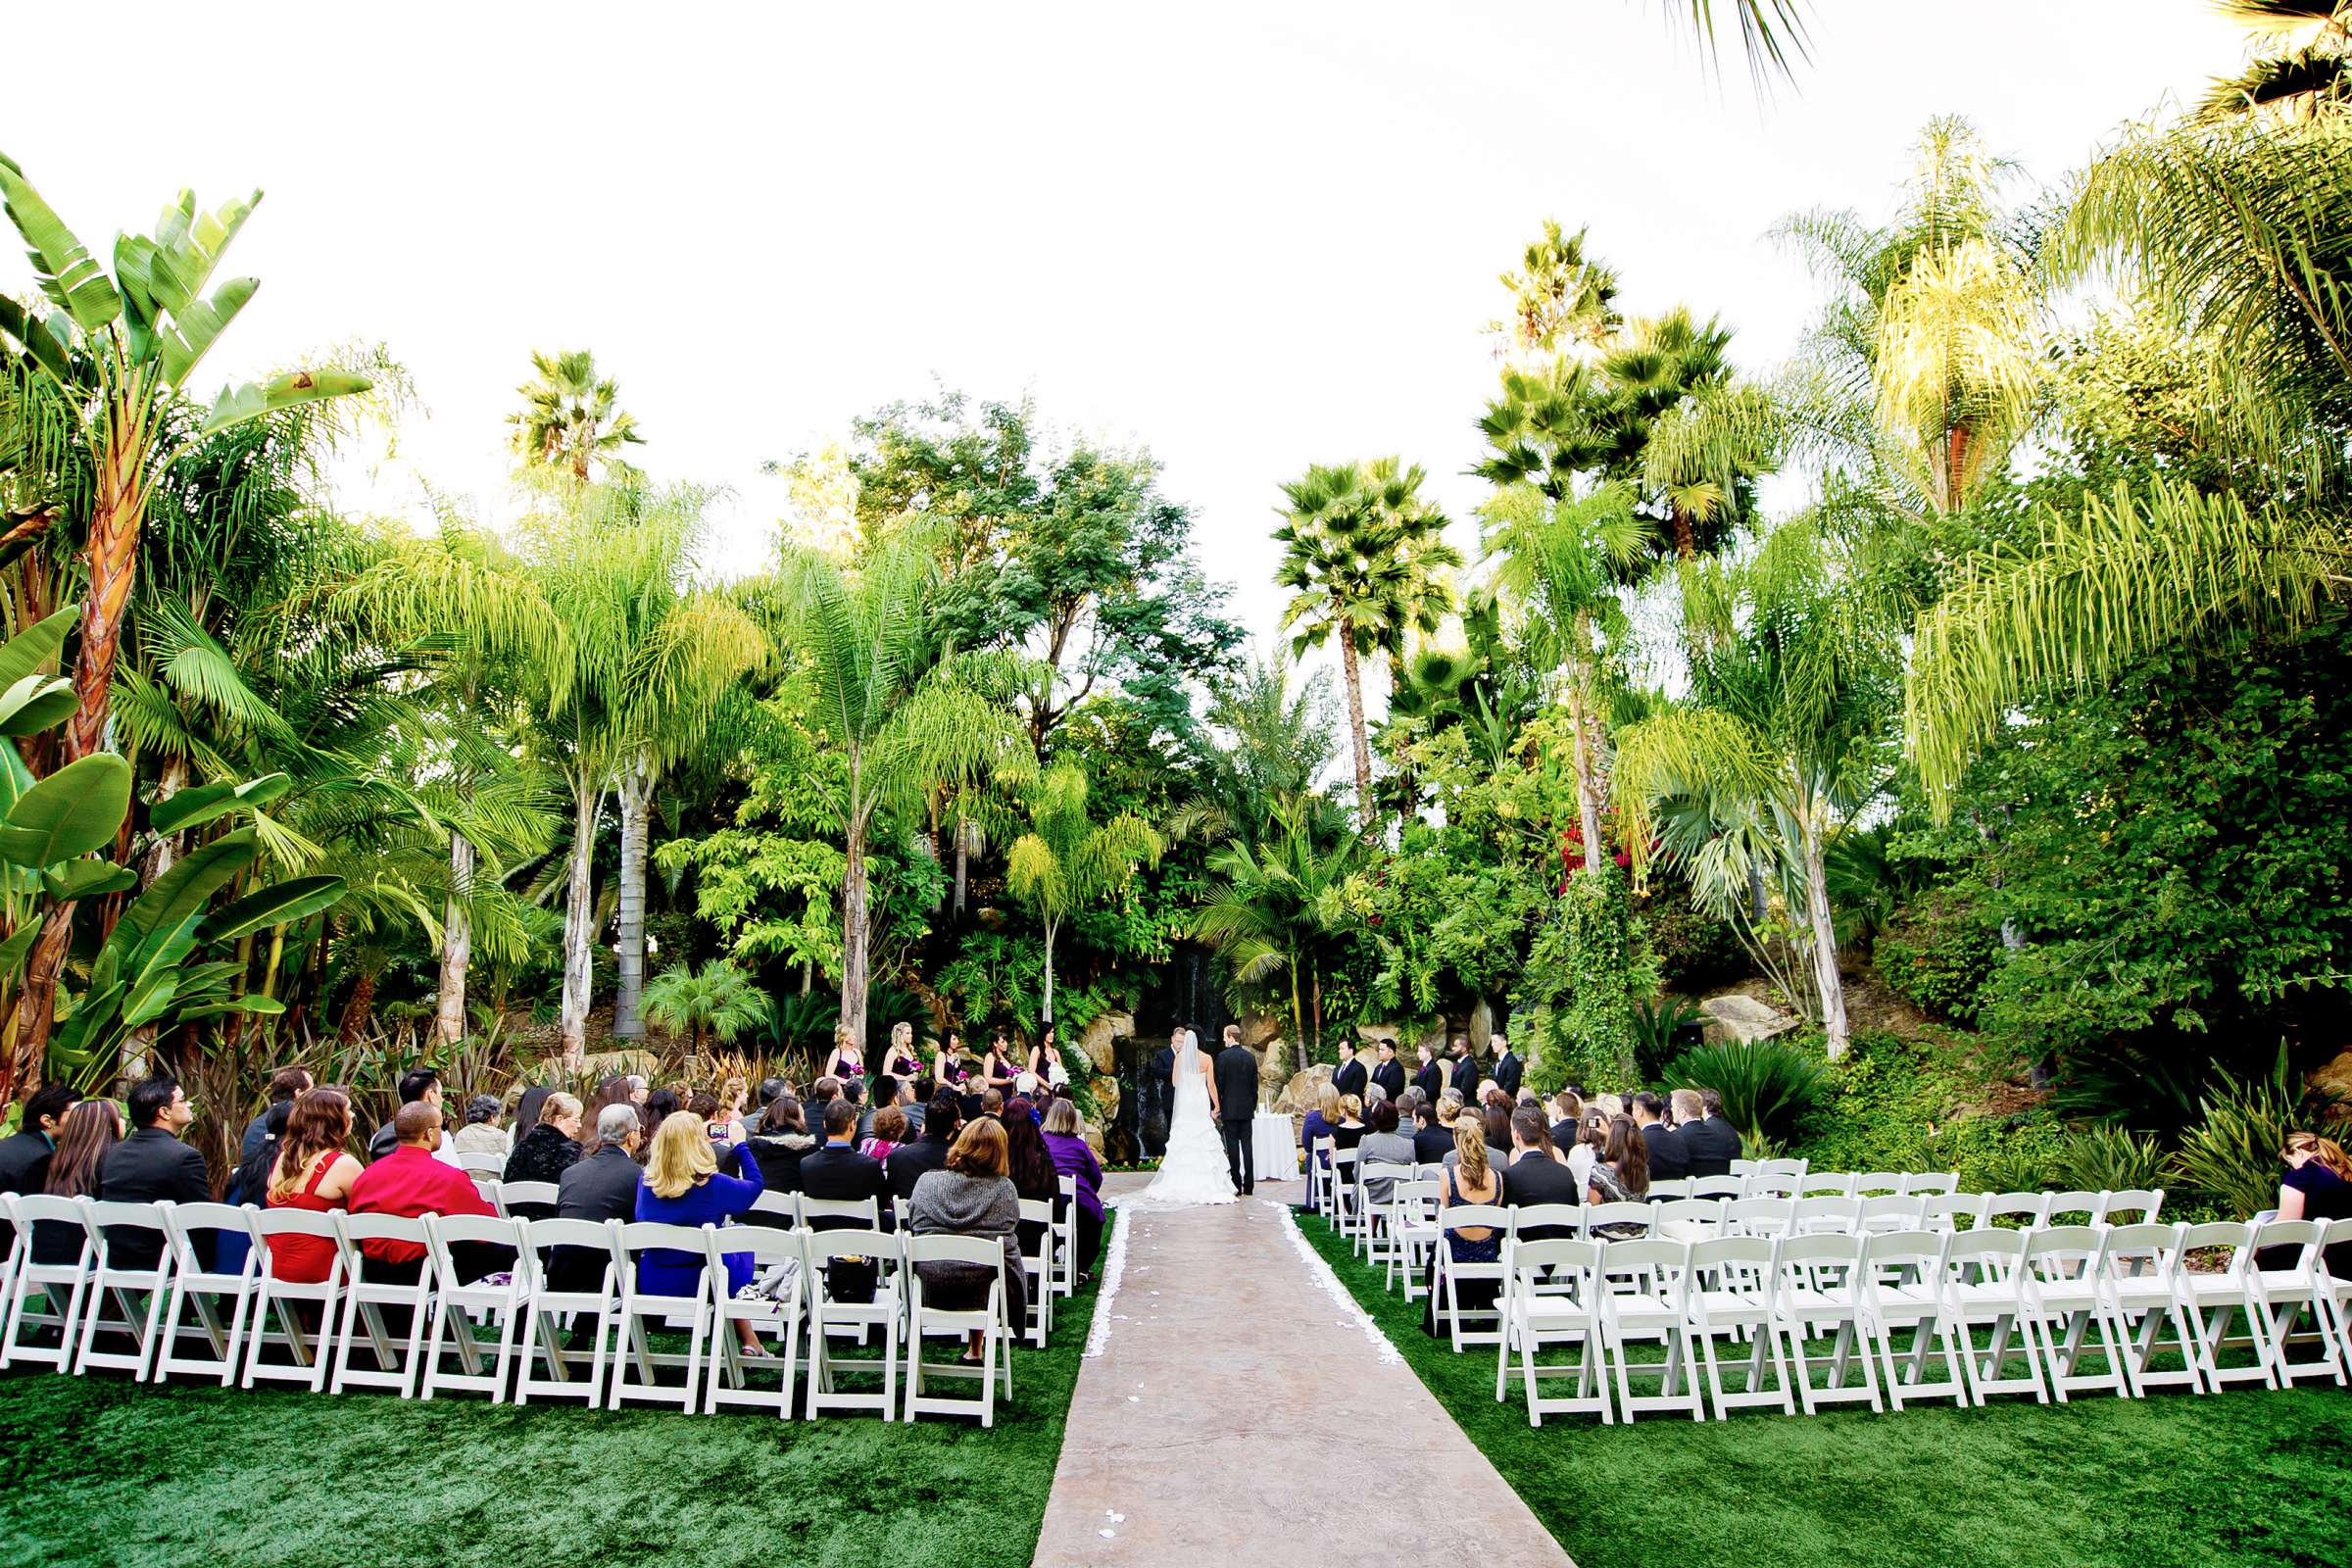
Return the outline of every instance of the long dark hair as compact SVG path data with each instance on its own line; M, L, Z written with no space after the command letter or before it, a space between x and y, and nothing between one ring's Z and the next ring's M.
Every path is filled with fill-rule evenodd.
M582 1113L582 1157L595 1153L603 1145L597 1134L603 1109L615 1104L628 1105L634 1114L637 1108L632 1102L633 1087L628 1075L612 1075L599 1084L589 1104Z
M644 1147L650 1151L652 1140L666 1117L682 1108L677 1094L669 1089L657 1089L650 1093L644 1104L639 1106Z
M1054 1175L1050 1152L1029 1113L1029 1102L1017 1099L1005 1106L1003 1117L1008 1144L1008 1176L1023 1199L1040 1200L1051 1199L1054 1189Z
M534 1085L524 1091L517 1103L514 1127L514 1138L517 1143L537 1125L545 1101L555 1091L548 1085Z
M263 1117L265 1139L253 1156L240 1164L232 1180L228 1201L235 1202L263 1203L293 1110L294 1100L272 1102Z
M349 1099L334 1087L318 1087L306 1091L295 1100L268 1187L268 1195L281 1199L299 1189L308 1168L318 1154L346 1150L352 1127Z
M1647 1145L1630 1117L1620 1115L1610 1118L1607 1126L1602 1156L1617 1173L1621 1183L1631 1197L1640 1198L1645 1195L1649 1184Z
M70 1197L96 1196L99 1184L99 1166L104 1154L121 1140L120 1119L114 1102L102 1097L79 1102L67 1113L56 1138L45 1190L49 1196Z

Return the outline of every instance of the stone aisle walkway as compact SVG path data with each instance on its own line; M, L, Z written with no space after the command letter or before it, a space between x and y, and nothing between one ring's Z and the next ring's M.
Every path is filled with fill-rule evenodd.
M1076 1390L1035 1561L1042 1568L1296 1568L1363 1555L1362 1543L1377 1541L1380 1560L1423 1565L1456 1560L1472 1528L1480 1560L1519 1568L1570 1564L1566 1554L1386 1343L1330 1277L1309 1266L1271 1195L1296 1196L1297 1183L1266 1187L1236 1205L1136 1214L1123 1220L1124 1257L1115 1282L1106 1257L1103 1295ZM1420 1498L1427 1506L1385 1508L1374 1496ZM1111 1177L1110 1193L1141 1187L1145 1177Z

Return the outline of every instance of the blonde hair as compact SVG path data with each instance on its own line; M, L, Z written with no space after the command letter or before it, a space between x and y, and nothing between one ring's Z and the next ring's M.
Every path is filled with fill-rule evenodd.
M1341 1098L1341 1108L1344 1118L1356 1118L1360 1119L1363 1107L1363 1101L1357 1096L1350 1094Z
M906 1048L910 1050L913 1037L913 1027L910 1021L902 1020L891 1025L891 1043L894 1048Z
M543 1122L551 1122L560 1117L579 1117L583 1112L582 1102L575 1097L561 1091L550 1093L541 1103L539 1120Z
M1457 1119L1453 1129L1457 1158L1457 1191L1464 1180L1472 1187L1483 1187L1487 1184L1490 1168L1483 1124L1480 1118L1465 1116Z
M2341 1179L2352 1180L2352 1160L2335 1141L2313 1133L2297 1130L2286 1133L2280 1154L2282 1159L2298 1153L2307 1154L2318 1163Z
M675 1200L717 1171L717 1164L704 1119L681 1109L664 1118L656 1133L647 1156L645 1178L648 1188L659 1198Z
M1081 1132L1081 1118L1076 1106L1071 1101L1057 1098L1045 1109L1042 1131L1063 1136L1078 1136Z
M1341 1114L1341 1097L1338 1091L1326 1082L1318 1089L1316 1108L1326 1121L1336 1124Z

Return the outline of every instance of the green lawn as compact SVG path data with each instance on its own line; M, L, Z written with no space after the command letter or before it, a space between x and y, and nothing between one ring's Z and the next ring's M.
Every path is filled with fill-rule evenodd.
M371 1563L507 1565L575 1562L694 1565L1014 1568L1031 1560L1094 1306L1089 1288L1058 1305L1050 1348L1016 1352L1013 1405L985 1433L974 1420L926 1417L912 1428L866 1415L785 1421L749 1409L707 1418L655 1411L587 1412L574 1406L491 1407L474 1397L404 1402L388 1395L131 1386L109 1374L63 1379L44 1369L0 1375L0 1564L220 1565L353 1568Z
M1444 1405L1582 1568L1652 1568L1663 1559L1730 1568L1970 1568L1974 1565L2128 1568L2254 1564L2337 1568L2352 1561L2352 1395L2329 1386L2127 1400L2091 1396L2060 1408L2008 1402L1961 1412L1939 1404L1875 1416L1866 1410L1805 1417L1744 1411L1730 1423L1658 1416L1606 1428L1592 1418L1549 1416L1541 1430L1528 1426L1523 1403L1496 1404L1493 1349L1456 1355L1419 1332L1419 1302L1409 1308L1315 1220L1300 1216L1306 1235Z

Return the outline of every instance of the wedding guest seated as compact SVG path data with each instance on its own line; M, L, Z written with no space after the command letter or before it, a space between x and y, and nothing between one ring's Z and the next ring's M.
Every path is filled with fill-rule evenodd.
M878 1160L887 1161L893 1152L906 1141L906 1124L905 1114L896 1106L885 1106L871 1115L870 1122L871 1133L858 1145L860 1152Z
M980 1096L980 1115L995 1118L1001 1118L1004 1108L1004 1098L1001 1091L992 1088L983 1091Z
M827 1102L823 1118L824 1144L804 1156L801 1165L802 1189L805 1198L831 1200L876 1200L878 1223L883 1230L892 1228L893 1217L881 1162L857 1151L853 1144L858 1118L857 1106L839 1096ZM870 1300L877 1276L873 1263L838 1259L827 1266L828 1287L836 1298L849 1301ZM808 1225L815 1231L858 1228L858 1220L831 1216L812 1219Z
M1475 1117L1461 1116L1454 1122L1455 1146L1441 1176L1439 1194L1441 1210L1460 1204L1496 1204L1502 1200L1504 1186L1500 1173L1490 1164L1481 1123ZM1459 1263L1493 1263L1500 1257L1501 1233L1493 1227L1471 1226L1445 1232L1449 1258ZM1456 1302L1461 1311L1491 1311L1499 1290L1497 1280L1464 1280L1457 1282ZM1423 1331L1434 1336L1442 1332L1437 1316L1437 1259L1432 1256L1429 1299L1424 1314Z
M677 1093L668 1089L651 1090L639 1104L641 1148L650 1150L652 1142L662 1123L684 1107Z
M101 1161L121 1143L122 1119L113 1101L94 1098L80 1101L66 1112L46 1172L42 1191L47 1195L62 1198L101 1197ZM82 1254L87 1234L77 1221L40 1220L31 1227L30 1262L45 1265L72 1265ZM62 1305L62 1296L53 1299Z
M694 1226L720 1224L749 1212L763 1189L758 1161L742 1157L742 1144L728 1144L724 1157L712 1148L704 1117L683 1110L667 1117L656 1134L637 1194L634 1215L639 1221ZM701 1252L657 1248L639 1255L637 1289L648 1295L690 1297L699 1292L707 1261ZM751 1253L722 1254L728 1297L737 1296L752 1282L754 1261ZM761 1348L755 1327L747 1320L735 1319L736 1331L745 1348L758 1354ZM722 1174L721 1163L733 1163L737 1174Z
M772 1194L789 1194L801 1191L801 1167L804 1157L817 1147L818 1139L808 1130L801 1102L788 1094L780 1094L760 1112L760 1131L747 1137L747 1147L760 1170L765 1191ZM755 1218L773 1221L784 1228L791 1228L784 1216L761 1216Z
M1416 1164L1441 1165L1453 1148L1453 1136L1450 1128L1441 1118L1441 1105L1416 1100L1416 1126L1412 1136Z
M2285 1220L2305 1219L2322 1222L2352 1216L2352 1161L2334 1140L2306 1131L2288 1131L2278 1153L2287 1168L2278 1193L2278 1219ZM2324 1261L2327 1272L2340 1279L2352 1279L2352 1243L2339 1243L2326 1250Z
M1363 1105L1357 1097L1350 1095L1340 1097L1341 1118L1333 1130L1334 1150L1349 1150L1357 1148L1368 1129L1362 1119Z
M464 1113L464 1123L452 1137L453 1146L460 1154L490 1154L503 1158L509 1154L510 1143L507 1131L499 1125L499 1116L503 1107L497 1096L477 1095L466 1102Z
M1669 1098L1688 1157L1688 1174L1692 1177L1721 1177L1730 1175L1732 1161L1741 1156L1743 1144L1739 1132L1720 1116L1720 1097L1714 1091L1675 1090ZM1715 1106L1711 1109L1708 1102L1711 1097Z
M1584 1196L1576 1175L1553 1144L1542 1110L1530 1104L1514 1112L1511 1122L1512 1157L1504 1173L1504 1202L1512 1207L1544 1204L1580 1204ZM1540 1226L1518 1233L1530 1240L1551 1240L1574 1234L1566 1228Z
M281 1104L290 1106L294 1099L314 1085L309 1070L299 1066L287 1066L277 1070L270 1079L268 1092L268 1106L247 1125L241 1137L238 1153L240 1165L254 1157L262 1140L269 1111Z
M608 1103L597 1115L593 1151L564 1172L559 1182L556 1217L599 1223L634 1219L642 1172L634 1156L641 1144L640 1122L634 1103ZM610 1259L609 1250L567 1246L556 1249L547 1261L549 1287L560 1292L594 1292ZM594 1324L591 1316L582 1313L570 1327L574 1348L593 1346Z
M1635 1201L1646 1198L1649 1182L1646 1143L1630 1117L1612 1116L1606 1124L1605 1141L1589 1176L1587 1198L1592 1203ZM1600 1227L1595 1234L1604 1239L1629 1239L1643 1234L1646 1228L1638 1224L1614 1224Z
M252 1153L242 1160L232 1177L222 1200L234 1205L265 1206L267 1190L291 1118L295 1102L289 1100L271 1103L260 1119L263 1135ZM232 1271L234 1264L224 1265L224 1271Z
M1328 1082L1317 1087L1315 1102L1303 1115L1299 1134L1302 1161L1315 1157L1317 1144L1333 1137L1340 1118L1341 1096ZM1310 1182L1307 1208L1312 1212L1315 1208L1313 1187Z
M1021 1200L1058 1205L1058 1185L1050 1152L1027 1102L1017 1099L1007 1105L1003 1119L1007 1137L1007 1174ZM1038 1252L1046 1222L1022 1221L1018 1240L1023 1250L1033 1255Z
M1497 1105L1486 1104L1474 1110L1466 1106L1457 1114L1453 1125L1457 1133L1464 1125L1476 1129L1482 1141L1490 1167L1498 1172L1508 1164L1510 1155L1509 1115ZM1444 1163L1451 1164L1458 1161L1458 1136L1455 1149L1446 1153Z
M1579 1138L1584 1119L1584 1104L1574 1091L1563 1089L1552 1097L1551 1108L1554 1119L1549 1127L1554 1145L1564 1148L1573 1146Z
M1409 1166L1416 1162L1416 1151L1413 1139L1399 1132L1396 1108L1383 1098L1367 1107L1367 1131L1359 1144L1359 1171L1375 1163ZM1395 1182L1393 1178L1367 1178L1364 1183L1367 1200L1375 1206L1385 1204L1392 1199Z
M1649 1174L1654 1180L1674 1180L1690 1175L1690 1157L1682 1134L1663 1123L1664 1102L1654 1094L1642 1091L1632 1098L1633 1118L1645 1144Z
M1044 1113L1043 1137L1056 1176L1074 1178L1077 1208L1074 1225L1075 1258L1072 1263L1081 1284L1091 1280L1099 1259L1104 1221L1101 1196L1102 1168L1099 1160L1084 1138L1083 1121L1073 1102L1057 1097Z
M776 1099L790 1092L790 1087L784 1078L770 1077L762 1079L759 1084L755 1103L743 1115L745 1136L749 1138L758 1134L763 1124L766 1107L772 1104Z
M999 1240L1003 1250L1006 1323L1017 1330L1027 1312L1026 1282L1017 1241L1019 1196L1008 1174L1008 1140L1003 1122L982 1116L965 1126L951 1149L944 1168L924 1173L914 1186L907 1218L913 1235L957 1235ZM945 1310L969 1311L985 1304L989 1272L981 1266L938 1261L917 1266L927 1302ZM974 1334L964 1358L975 1363L982 1358L982 1337Z
M526 1182L558 1183L566 1169L583 1157L579 1138L582 1104L575 1097L560 1091L549 1094L542 1102L538 1122L518 1140L508 1159L502 1179L506 1183Z
M402 1075L397 1087L399 1105L416 1102L428 1103L438 1114L445 1095L438 1070L431 1067L416 1067ZM370 1164L390 1153L399 1142L394 1119L387 1119L369 1140L364 1158ZM455 1147L444 1136L432 1155L455 1169L459 1163Z
M936 1091L925 1110L920 1137L895 1149L885 1166L886 1184L902 1210L919 1178L928 1171L944 1168L951 1148L963 1123L960 1097L950 1088Z
M100 1163L99 1199L107 1201L198 1203L212 1200L210 1177L202 1152L181 1141L195 1114L176 1079L159 1073L136 1082L125 1098L130 1133L107 1152ZM158 1231L121 1226L109 1234L109 1261L113 1267L145 1270L159 1264L166 1243ZM216 1233L201 1234L197 1245L209 1264Z
M403 1104L392 1121L396 1146L352 1180L347 1207L353 1214L377 1213L416 1219L427 1214L494 1215L495 1211L469 1176L440 1161L435 1154L444 1140L439 1106L421 1100ZM361 1243L363 1275L368 1279L400 1284L414 1283L422 1276L426 1249L416 1243L378 1238ZM466 1278L477 1278L507 1265L509 1250L471 1245L465 1250L453 1250L453 1258Z
M261 1200L267 1207L299 1209L318 1213L350 1207L351 1196L365 1169L347 1151L353 1127L348 1097L333 1087L308 1089L291 1103L275 1159L263 1184ZM297 1283L318 1284L328 1278L338 1249L334 1238L282 1235L269 1237L270 1266L277 1279Z

